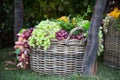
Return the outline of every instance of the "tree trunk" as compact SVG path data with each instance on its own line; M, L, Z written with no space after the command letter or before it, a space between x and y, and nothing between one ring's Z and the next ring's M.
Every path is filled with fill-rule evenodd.
M92 66L95 64L96 60L96 56L98 48L98 36L99 28L102 22L102 19L106 3L107 0L97 0L95 5L91 21L91 25L90 26L88 40L86 48L86 50L83 61L83 74L88 75L90 75L94 73L95 72L91 70L94 70L91 68L95 68Z
M18 40L17 39L16 35L23 26L23 0L14 0L14 41Z

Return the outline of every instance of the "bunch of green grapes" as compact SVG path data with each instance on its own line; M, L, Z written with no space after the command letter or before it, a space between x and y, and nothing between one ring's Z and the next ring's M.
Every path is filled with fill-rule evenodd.
M103 30L106 34L107 32L108 27L109 25L111 16L110 18L110 16L106 16L103 20Z
M34 47L34 48L39 46L45 49L43 50L46 50L50 45L50 40L55 38L55 33L61 29L61 28L58 23L48 20L44 20L46 21L41 21L37 26L36 24L34 31L32 33L31 37L29 38L29 42L28 43L30 46Z
M98 50L98 54L97 52L98 56L100 56L100 54L104 51L103 40L103 36L102 29L104 29L100 26L99 30L98 41L99 39Z

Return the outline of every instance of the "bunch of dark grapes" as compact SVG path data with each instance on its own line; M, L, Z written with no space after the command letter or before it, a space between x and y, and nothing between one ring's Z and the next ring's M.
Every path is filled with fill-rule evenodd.
M72 34L70 38L71 39L76 39L80 40L84 38L85 38L83 34L81 33L77 34Z
M25 69L25 67L26 69L29 63L29 55L28 57L29 48L28 41L27 41L30 36L31 36L33 29L34 28L29 28L31 29L25 30L21 33L23 34L18 34L20 33L17 34L18 38L18 40L19 41L15 42L15 47L13 48L21 50L20 51L19 55L18 53L18 58L19 62L17 66Z
M33 28L29 28L31 29L25 30L23 31L22 34L26 40L30 37L33 30Z
M58 40L62 40L67 38L68 36L68 32L64 30L59 30L61 31L56 32L56 39Z
M59 41L67 38L69 33L68 32L64 30L59 30L61 31L56 32L56 39L59 40ZM85 37L83 34L84 33L78 33L76 34L72 34L70 38L71 39L76 39L80 40L83 39L84 41Z

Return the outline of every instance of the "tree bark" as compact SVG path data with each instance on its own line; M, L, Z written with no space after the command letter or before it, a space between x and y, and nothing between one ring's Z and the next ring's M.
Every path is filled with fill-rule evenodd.
M23 26L23 0L14 0L14 41L18 40L17 39L16 35Z
M93 14L91 19L91 23L89 31L88 42L87 43L86 50L83 61L83 74L88 75L94 74L93 73L91 70L91 69L96 60L96 56L98 48L98 36L99 28L102 22L102 19L106 4L106 1L108 0L97 0L94 8Z

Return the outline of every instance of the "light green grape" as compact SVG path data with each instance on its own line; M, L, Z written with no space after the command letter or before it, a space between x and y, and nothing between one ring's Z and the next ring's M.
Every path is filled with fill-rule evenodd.
M34 30L33 30L32 35L29 39L28 42L29 40L28 44L33 47L38 47L39 46L43 47L44 51L45 50L50 46L50 40L55 38L55 33L61 29L60 25L58 23L48 20L44 20L46 21L42 21L37 25L36 25Z

